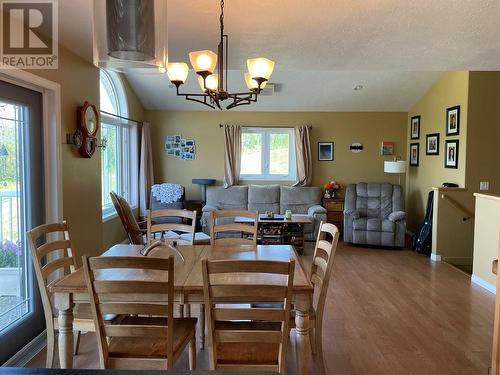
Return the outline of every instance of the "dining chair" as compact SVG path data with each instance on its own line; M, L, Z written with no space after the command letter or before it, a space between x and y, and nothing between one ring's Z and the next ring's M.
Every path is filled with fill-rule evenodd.
M209 335L209 359L210 369L238 370L243 368L264 371L274 371L285 374L285 358L287 349L293 281L295 264L294 259L288 262L251 260L231 260L209 261L203 258L202 266L204 293ZM254 302L279 302L283 304L277 308L261 309L241 306Z
M234 210L215 210L210 213L210 217L211 245L257 245L258 216L258 211ZM227 221L235 218L243 218L248 219L248 223L243 223L227 222ZM219 237L220 234L224 234L226 236Z
M111 200L116 210L124 228L127 234L130 244L145 245L144 236L147 230L146 227L146 222L139 222L137 221L129 204L126 199L112 191L110 193Z
M180 209L164 209L160 210L147 210L147 244L150 244L156 233L159 233L166 238L183 240L187 242L191 245L196 244L206 243L210 240L209 236L204 233L196 233L196 221L197 213L198 212ZM178 222L173 221L169 222L163 222L160 220L166 218L177 218L182 219ZM189 224L184 223L189 220ZM155 224L155 219L157 219Z
M27 232L27 238L30 250L45 316L47 339L47 346L46 367L51 369L54 365L55 339L55 331L58 330L58 320L56 311L53 305L53 294L49 291L49 286L68 274L75 271L79 266L78 259L70 241L68 225L66 221L59 223L41 225ZM74 354L76 355L78 351L80 332L94 331L93 319L89 304L76 304L73 310L74 317L73 326L75 333ZM36 245L42 241L45 236L44 244Z
M91 257L83 256L83 265L86 283L90 294L90 302L94 319L101 368L106 369L171 370L189 342L189 370L196 369L196 318L174 318L173 313L174 283L174 257L165 258L133 257ZM101 318L103 314L125 314L118 324L109 324ZM99 279L103 271L107 274L106 280ZM155 277L147 277L152 273Z

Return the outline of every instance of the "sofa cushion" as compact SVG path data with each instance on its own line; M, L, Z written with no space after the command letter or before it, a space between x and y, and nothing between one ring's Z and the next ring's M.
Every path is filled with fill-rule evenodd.
M206 193L206 204L216 207L218 209L239 209L248 210L248 186L233 186L225 188L219 186L213 187L208 186Z
M361 218L353 220L353 229L359 231L387 232L392 233L395 231L395 223L387 219L383 220L376 218Z
M279 185L250 185L248 188L248 210L253 211L258 211L259 213L263 213L266 211L271 211L275 213L280 213L280 189Z
M280 186L280 213L284 214L286 210L291 210L293 214L307 214L309 206L321 204L321 198L322 192L319 187L296 187Z

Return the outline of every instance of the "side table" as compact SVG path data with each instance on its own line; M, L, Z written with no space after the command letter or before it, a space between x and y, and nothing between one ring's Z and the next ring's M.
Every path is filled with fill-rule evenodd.
M344 207L344 198L339 197L337 198L323 198L323 206L327 211L327 222L336 225L339 230L339 234L341 239L343 237Z

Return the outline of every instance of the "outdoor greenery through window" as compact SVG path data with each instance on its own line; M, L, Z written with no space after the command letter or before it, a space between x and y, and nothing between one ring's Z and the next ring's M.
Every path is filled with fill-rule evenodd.
M106 148L102 150L101 168L102 186L102 200L103 218L109 217L115 213L110 197L110 192L113 191L122 196L133 206L137 204L137 190L136 186L137 176L137 164L136 157L137 147L136 126L132 122L110 115L114 114L124 117L128 116L125 94L118 77L113 76L110 72L101 70L100 79L100 100L101 118L101 137L106 143Z
M244 179L293 180L296 175L295 147L294 132L294 128L276 128L254 127L242 128L241 143L241 162L240 177Z

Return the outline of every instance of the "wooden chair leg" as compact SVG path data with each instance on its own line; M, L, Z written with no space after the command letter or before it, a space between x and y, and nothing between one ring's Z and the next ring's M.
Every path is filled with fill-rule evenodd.
M46 358L46 368L53 368L54 366L55 341L55 331L52 329L47 329L47 337Z
M318 368L318 370L319 374L324 375L326 374L326 371L323 357L322 340L322 331L321 326L316 326L315 329L315 345Z
M185 304L184 306L185 312L185 316L189 318L191 317L191 305L189 304Z
M312 325L309 330L310 344L311 348L311 352L314 356L315 355L317 351L316 344L315 329L313 325Z
M76 331L76 335L74 332L74 351L73 355L77 355L78 353L79 346L80 342L80 336L81 332L80 331Z
M200 349L203 350L204 350L205 346L205 306L206 305L202 304L200 306L200 314L199 318L200 328L199 326L200 332Z
M190 342L189 347L189 370L192 371L196 370L196 334L194 334Z
M184 317L184 306L183 304L179 304L177 305L179 317L182 318Z

